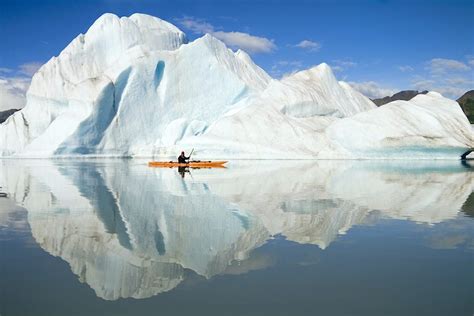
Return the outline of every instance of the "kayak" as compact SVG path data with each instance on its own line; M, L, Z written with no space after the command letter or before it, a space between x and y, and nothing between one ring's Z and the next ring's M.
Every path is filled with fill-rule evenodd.
M153 167L170 167L168 168L177 167L181 167L202 168L225 168L224 165L228 161L191 161L187 163L181 163L170 161L167 162L163 161L152 161L148 163L148 166Z

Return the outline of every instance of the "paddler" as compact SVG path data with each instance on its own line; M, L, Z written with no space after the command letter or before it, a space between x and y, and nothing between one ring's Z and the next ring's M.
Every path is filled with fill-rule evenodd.
M178 163L187 163L187 160L191 159L190 158L190 156L186 157L185 154L185 153L186 152L182 151L180 156L178 158Z

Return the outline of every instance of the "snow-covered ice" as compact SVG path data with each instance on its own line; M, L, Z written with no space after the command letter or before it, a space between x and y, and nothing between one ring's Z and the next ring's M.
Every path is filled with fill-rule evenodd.
M474 134L467 119L456 103L434 92L416 97L409 101L396 101L378 108L371 101L344 82L337 81L328 65L324 64L294 74L279 80L273 79L252 61L249 55L242 51L233 52L217 39L208 34L189 43L185 34L172 24L151 16L140 14L120 18L112 14L104 14L86 32L76 37L60 54L44 64L33 77L25 108L17 112L0 126L0 155L17 157L86 156L131 156L164 157L173 156L182 149L196 148L196 158L349 158L458 158L474 145Z

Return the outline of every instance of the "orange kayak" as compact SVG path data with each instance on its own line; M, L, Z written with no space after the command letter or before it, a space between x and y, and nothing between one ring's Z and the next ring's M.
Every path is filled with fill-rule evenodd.
M181 167L202 168L225 168L224 165L228 161L191 161L187 163L181 163L170 161L167 162L163 161L152 161L148 163L148 166L153 167Z

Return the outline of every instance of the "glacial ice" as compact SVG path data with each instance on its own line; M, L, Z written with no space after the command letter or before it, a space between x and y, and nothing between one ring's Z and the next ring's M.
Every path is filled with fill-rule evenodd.
M104 14L85 33L78 36L56 57L51 58L33 77L25 108L13 115L0 126L0 156L14 157L97 156L169 157L184 149L195 148L196 158L290 158L294 159L341 158L458 158L474 145L474 134L468 121L456 103L434 92L406 101L396 101L378 108L371 101L344 82L337 81L328 65L324 64L294 74L279 80L273 79L252 61L244 51L233 52L217 39L208 34L189 43L184 33L172 24L151 16L140 14L120 18L112 14Z

